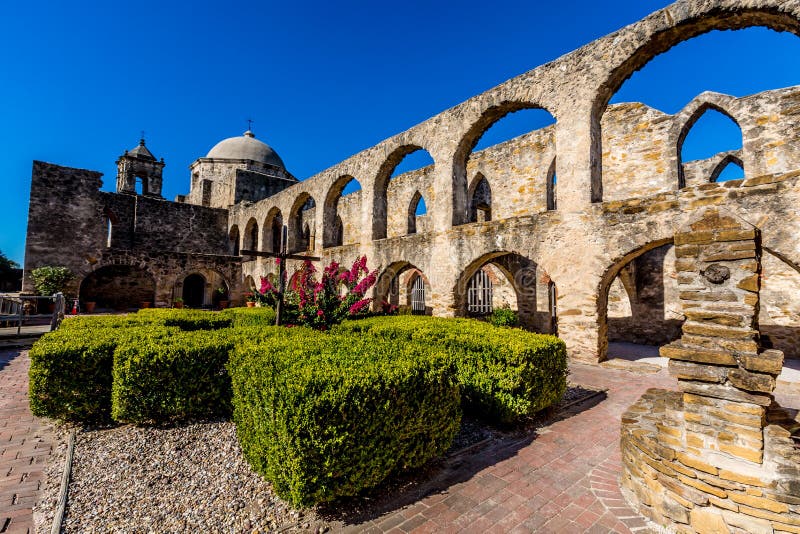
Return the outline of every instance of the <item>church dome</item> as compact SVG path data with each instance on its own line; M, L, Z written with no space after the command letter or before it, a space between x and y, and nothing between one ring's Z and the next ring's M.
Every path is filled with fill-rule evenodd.
M225 139L216 144L207 154L206 158L223 159L252 160L261 163L283 168L285 168L284 163L278 155L270 146L255 138L254 133L248 130L242 136Z

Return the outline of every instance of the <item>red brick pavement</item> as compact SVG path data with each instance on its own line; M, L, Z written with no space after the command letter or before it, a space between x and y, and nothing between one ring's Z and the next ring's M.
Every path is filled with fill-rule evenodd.
M31 414L28 403L28 379L29 359L26 349L1 349L0 354L0 530L3 534L34 533L33 513L32 509L39 497L41 488L45 481L45 463L53 448L52 428Z
M621 473L619 438L621 413L649 387L678 388L665 369L656 374L644 375L626 371L576 364L571 366L571 382L588 387L608 388L607 397L590 408L575 406L574 414L540 429L535 438L510 446L506 443L494 444L474 455L482 458L470 476L470 466L461 466L468 474L454 484L445 484L446 490L431 494L412 504L367 522L345 527L346 531L379 533L472 532L484 534L514 532L570 533L649 532L646 523L623 499L617 482Z

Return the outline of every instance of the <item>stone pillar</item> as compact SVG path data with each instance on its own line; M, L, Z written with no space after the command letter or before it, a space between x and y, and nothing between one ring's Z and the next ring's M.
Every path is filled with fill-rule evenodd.
M759 285L761 250L758 230L748 224L709 207L697 221L682 227L675 237L677 270L681 305L686 316L681 339L661 349L661 355L670 358L669 370L679 380L680 392L650 389L622 415L621 433L623 472L621 482L623 493L639 511L657 523L684 533L800 532L800 452L792 443L795 421L776 421L776 411L781 408L772 400L776 377L782 369L783 353L773 350L760 351L758 327Z
M681 302L686 318L681 339L661 348L661 355L670 358L669 367L671 374L679 380L685 408L687 453L701 459L716 453L759 464L763 461L763 432L766 408L772 403L776 377L782 369L783 354L777 350L760 351L758 324L761 249L757 230L749 224L711 209L699 220L684 227L675 236L676 264Z

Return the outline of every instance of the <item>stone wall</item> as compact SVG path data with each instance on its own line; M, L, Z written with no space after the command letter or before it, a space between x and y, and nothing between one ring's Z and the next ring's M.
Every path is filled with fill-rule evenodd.
M76 275L67 292L76 296L85 278L105 265L125 266L145 270L156 280L156 289L150 300L161 306L171 305L176 276L194 267L219 272L231 289L240 288L240 259L228 256L227 211L171 202L161 199L129 194L119 194L100 191L101 175L95 172L68 168L41 162L34 162L29 210L25 262L24 290L32 293L34 289L29 274L32 269L47 265L62 265L70 268ZM144 298L137 289L134 302ZM111 224L109 243L109 220Z
M675 238L680 299L686 316L681 339L661 349L661 355L670 358L669 370L679 380L680 392L650 390L622 416L621 442L623 465L622 484L635 507L658 524L683 532L800 532L800 450L793 445L790 433L798 431L798 421L791 420L796 412L783 410L774 401L775 377L782 371L783 353L759 347L758 316L762 249L760 232L753 226L717 209L708 209L697 219L681 227Z

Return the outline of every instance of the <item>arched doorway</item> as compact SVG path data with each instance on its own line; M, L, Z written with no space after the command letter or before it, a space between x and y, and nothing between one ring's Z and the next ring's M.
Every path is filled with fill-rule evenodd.
M194 308L200 308L204 305L205 299L206 280L202 275L195 273L186 277L183 283L182 296L185 307Z

